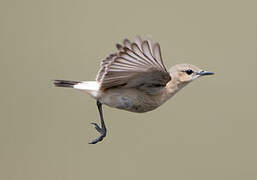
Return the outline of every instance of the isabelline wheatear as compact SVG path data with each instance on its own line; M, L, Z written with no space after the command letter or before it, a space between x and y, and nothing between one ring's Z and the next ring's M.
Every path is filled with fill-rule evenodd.
M95 81L80 81L58 80L53 80L56 87L67 87L81 90L86 92L96 100L101 122L101 127L96 123L92 123L101 136L89 143L94 144L103 140L107 132L103 116L102 108L102 104L112 107L129 111L141 113L153 110L160 106L177 92L189 83L202 76L215 74L214 73L202 70L194 65L188 64L180 64L173 66L168 72L163 63L160 47L159 43L154 43L148 38L143 41L140 37L136 37L132 43L127 39L123 40L123 45L117 43L117 52L112 54L101 62L101 66Z

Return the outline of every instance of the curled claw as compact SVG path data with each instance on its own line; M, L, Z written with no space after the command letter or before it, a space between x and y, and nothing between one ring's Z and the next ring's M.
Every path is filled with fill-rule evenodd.
M96 130L100 133L102 133L102 130L97 123L92 123L90 124L94 125Z
M95 144L103 140L106 135L106 132L101 133L100 131L101 135L97 138L88 143L91 144Z

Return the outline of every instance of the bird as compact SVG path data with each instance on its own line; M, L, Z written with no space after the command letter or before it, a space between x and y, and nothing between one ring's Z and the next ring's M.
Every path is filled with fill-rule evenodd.
M110 107L137 113L142 113L154 110L160 106L173 96L180 90L191 82L200 77L215 74L212 72L203 70L194 65L185 63L172 66L168 71L163 62L160 46L158 42L153 42L148 36L144 39L137 35L131 42L128 38L124 39L122 44L116 44L117 51L111 54L106 58L101 61L100 68L96 77L95 81L82 81L60 80L53 80L54 85L57 87L64 87L76 89L83 91L87 93L96 100L96 102L100 117L100 125L94 122L91 123L100 135L95 139L88 143L90 144L95 144L101 141L106 137L107 131L103 115L102 104L106 105Z

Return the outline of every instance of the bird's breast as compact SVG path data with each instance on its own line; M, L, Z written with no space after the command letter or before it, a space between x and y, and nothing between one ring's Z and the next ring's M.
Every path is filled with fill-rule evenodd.
M148 95L136 89L120 89L116 88L118 89L110 89L105 91L102 96L99 100L104 104L108 105L108 106L133 112L137 112L140 113L149 111L153 110L159 106L161 104L155 99L157 98L150 95Z

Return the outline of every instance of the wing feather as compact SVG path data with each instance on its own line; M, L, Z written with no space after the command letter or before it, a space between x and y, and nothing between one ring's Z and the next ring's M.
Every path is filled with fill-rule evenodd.
M128 39L124 39L123 44L115 44L119 52L112 54L102 61L100 66L101 66L96 79L99 82L102 89L106 89L114 87L121 86L128 88L137 88L143 91L148 93L153 91L154 87L159 87L159 89L165 86L168 81L172 80L164 65L162 59L160 45L157 43L153 44L150 38L143 40L137 35L132 43Z
M159 63L153 56L151 52L150 46L149 45L147 41L144 41L142 44L142 49L144 53L147 57L149 59L158 67L161 69L163 68L161 64L159 64Z
M137 36L134 38L134 43L137 45L140 50L141 51L142 51L141 44L142 44L142 40L141 37Z
M123 40L124 47L126 47L130 49L131 47L131 43L128 39L124 39L124 42Z
M154 58L158 61L161 66L162 64L162 67L166 69L163 63L162 56L161 55L161 51L159 43L155 43L153 46L153 54Z

